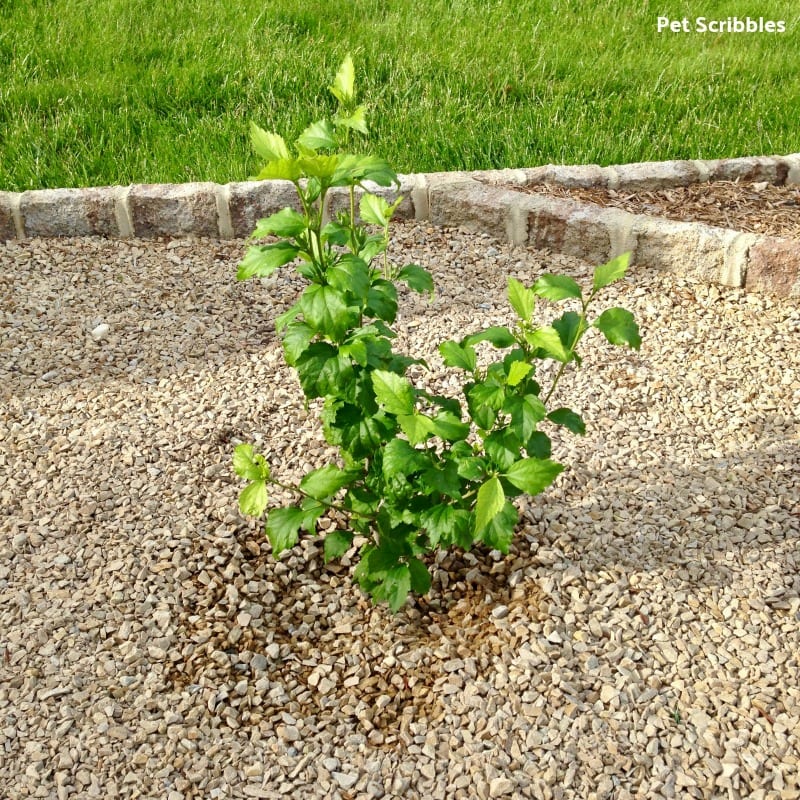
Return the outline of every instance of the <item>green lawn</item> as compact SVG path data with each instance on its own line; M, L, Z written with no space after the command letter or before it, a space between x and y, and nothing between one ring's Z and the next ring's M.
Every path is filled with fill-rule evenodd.
M168 0L0 0L0 189L19 191L30 188L202 180L244 180L255 168L247 138L248 120L290 135L333 106L325 90L345 53L354 53L358 84L371 107L373 147L401 172L529 166L544 163L618 163L653 159L722 157L800 152L800 6L796 0L695 0L344 0L316 4L307 0ZM784 34L656 33L657 16L754 16L786 21Z

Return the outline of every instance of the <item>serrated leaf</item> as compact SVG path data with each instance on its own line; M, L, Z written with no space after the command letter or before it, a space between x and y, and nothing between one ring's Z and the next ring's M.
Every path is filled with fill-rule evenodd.
M395 320L397 312L397 290L393 283L383 279L375 279L367 294L367 312L373 316L383 320L391 324Z
M600 266L595 269L593 279L593 289L596 291L609 285L625 275L630 263L631 253L627 252L616 257L605 264Z
M331 155L315 154L313 155L303 155L298 160L299 165L305 174L321 181L330 181L336 172L339 164L339 155Z
M282 342L286 360L290 366L295 366L297 361L310 344L312 339L315 335L313 329L303 322L294 322L289 325Z
M431 273L419 266L414 264L409 264L402 268L398 274L397 279L403 281L413 290L419 293L428 293L432 295L434 291L434 283Z
M269 162L290 158L289 150L283 138L275 133L268 132L259 127L256 123L250 122L250 136L252 145L255 152L265 161Z
M514 278L508 278L508 296L511 306L522 320L527 322L531 320L535 306L535 296L532 290L524 286L521 282Z
M531 346L542 350L548 356L562 363L568 363L571 359L571 355L562 342L558 332L553 326L545 326L525 335L526 340Z
M568 311L552 323L553 327L557 332L562 343L566 351L571 350L577 343L587 328L585 319L579 314L573 311ZM573 353L575 360L580 364L580 359Z
M458 463L454 460L444 461L444 465L440 462L422 472L420 484L425 487L426 493L438 492L455 500L461 500L463 486L458 474Z
M357 313L350 309L342 293L333 287L314 284L305 289L300 299L299 304L306 322L317 331L337 341L341 339L349 328L357 323Z
M482 484L478 490L475 511L475 532L478 533L483 530L496 515L502 510L505 503L505 495L499 478L494 476Z
M299 538L299 530L305 520L306 514L302 509L295 507L273 509L269 512L266 527L266 532L272 547L273 556L277 557L284 551L292 548L297 542Z
M288 242L279 242L269 245L259 245L249 247L243 260L239 263L236 278L241 281L254 277L264 278L272 274L275 270L296 258L299 252L300 248Z
M335 173L332 179L332 185L348 185L369 180L381 186L387 187L399 183L396 173L385 159L373 156L347 154L341 156Z
M521 441L526 442L535 431L538 423L546 417L547 413L546 408L538 396L529 394L521 398L517 396L509 397L503 407L503 411L511 415L510 428Z
M501 470L509 468L520 456L520 452L521 442L513 432L509 430L496 430L486 437L483 441L484 448L486 453L495 465Z
M410 575L410 587L413 592L420 595L426 594L431 589L431 577L427 567L422 561L415 557L408 558L408 564Z
M449 367L454 367L463 369L471 373L475 371L477 366L477 360L475 350L470 346L463 347L454 341L447 341L439 345L439 350L444 360L445 365Z
M470 429L470 425L464 422L456 415L448 411L440 411L432 421L432 429L435 434L446 441L453 442L464 439L469 435Z
M286 180L295 183L302 177L302 170L298 160L296 158L288 157L267 162L253 180Z
M255 453L252 444L243 443L236 446L233 457L233 465L235 473L240 477L249 480L263 480L269 478L270 472L263 455Z
M635 349L639 349L641 345L641 339L638 326L631 312L625 309L614 307L603 312L593 325L599 329L610 343L616 345L626 344Z
M246 515L261 517L268 502L268 492L265 480L255 480L242 490L239 497L239 507L241 512Z
M385 479L392 479L398 476L406 477L425 467L426 461L422 452L415 449L408 442L398 438L389 442L383 450L382 459L382 472Z
M276 329L279 332L293 321L299 314L301 310L299 304L296 303L284 312L277 316L275 321Z
M551 441L547 435L540 431L534 431L525 444L525 450L529 457L540 459L549 459L552 454L552 448Z
M532 370L533 368L531 364L523 361L516 361L511 364L506 381L508 385L513 387L518 385Z
M548 459L526 458L516 462L504 474L508 481L518 488L530 495L538 494L548 487L563 470L563 465Z
M390 205L383 197L369 193L365 193L361 198L359 205L359 213L364 222L384 227L388 226L390 219Z
M415 412L412 414L401 414L397 416L397 421L404 434L408 437L409 441L412 445L417 445L425 441L434 431L434 427L433 420L421 413Z
M423 526L428 536L432 549L440 545L446 547L463 540L464 534L468 534L469 520L469 513L463 509L457 509L449 504L438 504L423 511L420 517Z
M355 473L341 469L334 465L326 465L307 474L300 482L299 488L308 495L319 500L324 500L334 495L337 491L353 481L357 477Z
M338 127L344 127L355 130L365 135L369 134L365 118L365 106L359 105L350 115L338 115L333 118L333 124Z
M324 561L327 563L344 555L351 548L354 537L353 532L339 531L333 531L325 536L323 543Z
M483 530L479 532L480 540L486 545L503 553L507 553L514 536L516 526L519 520L518 511L512 503L506 501L500 511L486 526Z
M344 254L336 264L327 270L326 277L329 284L341 292L348 292L362 302L366 300L370 285L369 267L364 260L351 254Z
M262 238L273 234L283 237L293 237L304 231L306 227L306 219L294 209L287 207L266 218L258 220L255 229L249 238Z
M394 373L382 370L374 370L372 374L372 381L377 401L388 413L399 415L409 415L414 411L415 393L409 381L405 378Z
M410 570L407 564L398 564L387 571L386 577L384 578L380 587L380 592L373 592L374 596L387 602L392 612L396 613L406 601L411 587L411 577Z
M343 61L336 74L330 90L341 103L346 105L354 99L354 79L355 77L353 59L349 53Z
M482 406L487 407L496 411L502 407L505 400L505 390L503 386L492 383L477 383L467 390L467 395L471 411L474 413L474 408Z
M532 291L539 296L552 301L556 301L569 298L582 299L582 291L580 285L571 278L563 275L545 274L537 279L532 287Z
M560 408L548 413L547 418L554 423L565 427L572 432L581 435L585 435L586 430L584 421L579 414L567 408Z
M321 149L328 149L336 147L336 142L332 125L328 120L320 120L309 125L298 138L297 143L314 151Z
M469 345L473 345L483 341L488 341L497 348L506 348L511 346L516 343L516 340L509 330L503 326L492 326L480 332L465 337L461 342L462 346Z

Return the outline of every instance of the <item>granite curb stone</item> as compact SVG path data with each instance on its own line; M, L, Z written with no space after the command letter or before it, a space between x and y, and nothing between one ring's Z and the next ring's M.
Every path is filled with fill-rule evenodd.
M721 284L800 297L800 242L644 215L572 200L518 191L522 187L550 183L569 188L602 188L634 191L659 189L712 181L764 181L777 185L800 185L800 153L783 156L653 162L608 166L592 165L570 166L548 165L532 168L400 175L399 193L405 198L397 211L397 219L430 220L433 224L463 227L484 232L517 245L530 244L599 263L622 252L632 251L635 262ZM293 185L285 180L229 183L152 184L0 193L0 239L65 236L151 237L192 235L223 239L249 237L258 220L287 206L300 210ZM329 218L349 204L348 191L335 189L330 194L325 214ZM397 188L369 187L392 203L398 192Z

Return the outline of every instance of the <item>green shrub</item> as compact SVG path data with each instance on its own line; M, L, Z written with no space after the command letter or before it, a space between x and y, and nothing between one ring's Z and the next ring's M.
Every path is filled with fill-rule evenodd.
M290 262L308 282L298 302L277 319L286 362L295 369L306 398L323 398L322 425L326 441L339 449L340 461L311 471L295 487L274 479L265 458L246 443L235 448L234 469L248 483L238 499L241 513L262 517L268 508L270 484L293 491L298 502L267 511L266 530L275 556L297 544L301 530L315 536L317 520L331 508L344 513L350 528L324 534L324 557L329 562L359 544L355 581L374 600L399 610L410 592L426 594L432 582L423 557L437 548L469 548L477 542L507 553L520 517L513 498L542 493L564 468L551 458L551 441L542 427L558 424L579 435L585 431L583 419L571 409L546 407L568 364L581 365L577 347L590 326L599 329L612 344L640 347L638 327L629 311L610 307L590 322L587 312L602 289L625 274L629 256L620 256L595 270L593 284L586 294L571 277L544 274L529 288L513 278L508 281L508 299L517 316L514 328L494 326L438 347L446 365L464 372L463 399L434 395L413 385L406 375L409 366L426 362L393 351L398 281L421 293L433 293L432 275L415 264L394 268L387 259L390 222L400 200L391 203L368 189L368 182L386 187L397 183L397 176L382 158L354 153L349 140L367 133L365 107L355 102L353 61L347 57L330 88L338 102L338 115L309 125L290 149L282 137L252 125L253 147L266 163L258 179L287 179L295 185L302 212L287 208L257 223L253 238L280 237L276 243L251 245L238 268L237 279L267 276ZM572 301L573 307L548 326L534 323L536 300ZM325 222L325 198L333 187L348 187L350 206L333 220ZM536 363L548 358L561 364L546 393L536 380ZM487 369L478 367L475 345L486 340L502 353Z

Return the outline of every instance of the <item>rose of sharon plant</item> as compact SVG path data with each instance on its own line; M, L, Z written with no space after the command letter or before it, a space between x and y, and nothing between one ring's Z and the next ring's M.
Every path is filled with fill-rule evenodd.
M552 458L547 426L556 424L580 435L586 430L582 418L568 407L548 408L548 403L569 364L581 365L578 347L586 331L596 327L612 344L640 347L638 326L629 311L611 307L590 320L589 311L600 291L626 274L627 254L597 268L588 292L568 276L544 274L529 287L512 278L508 282L508 299L517 317L513 327L494 326L439 346L445 364L464 373L462 398L438 396L414 385L406 374L408 367L425 361L393 351L393 325L398 311L398 281L421 293L433 293L432 275L415 264L394 268L387 259L390 222L401 198L391 204L370 189L399 183L384 159L358 153L349 145L353 136L367 134L365 107L355 102L353 61L347 56L330 88L338 103L338 114L309 125L290 148L281 136L251 125L253 147L265 164L257 179L285 179L294 184L302 211L287 208L259 222L251 238L278 237L275 242L250 246L239 266L237 279L265 277L289 263L308 281L298 301L276 320L287 364L295 369L305 397L324 399L321 423L326 441L338 448L340 459L311 471L295 486L274 478L264 456L247 443L236 447L233 460L236 473L248 482L238 498L241 513L266 518L266 532L276 557L296 544L302 532L316 536L318 519L332 508L344 515L349 527L324 533L324 560L336 559L358 545L354 577L364 592L397 612L411 592L426 594L432 583L424 557L438 548L471 548L476 542L507 553L519 519L515 497L542 493L564 468ZM573 305L548 326L535 323L536 302L539 298ZM326 198L332 187L348 187L349 206L333 220L325 221ZM298 499L292 505L268 509L270 484L292 491ZM560 365L546 393L537 380L536 364L551 359ZM500 353L487 368L479 367L475 345L486 340Z

